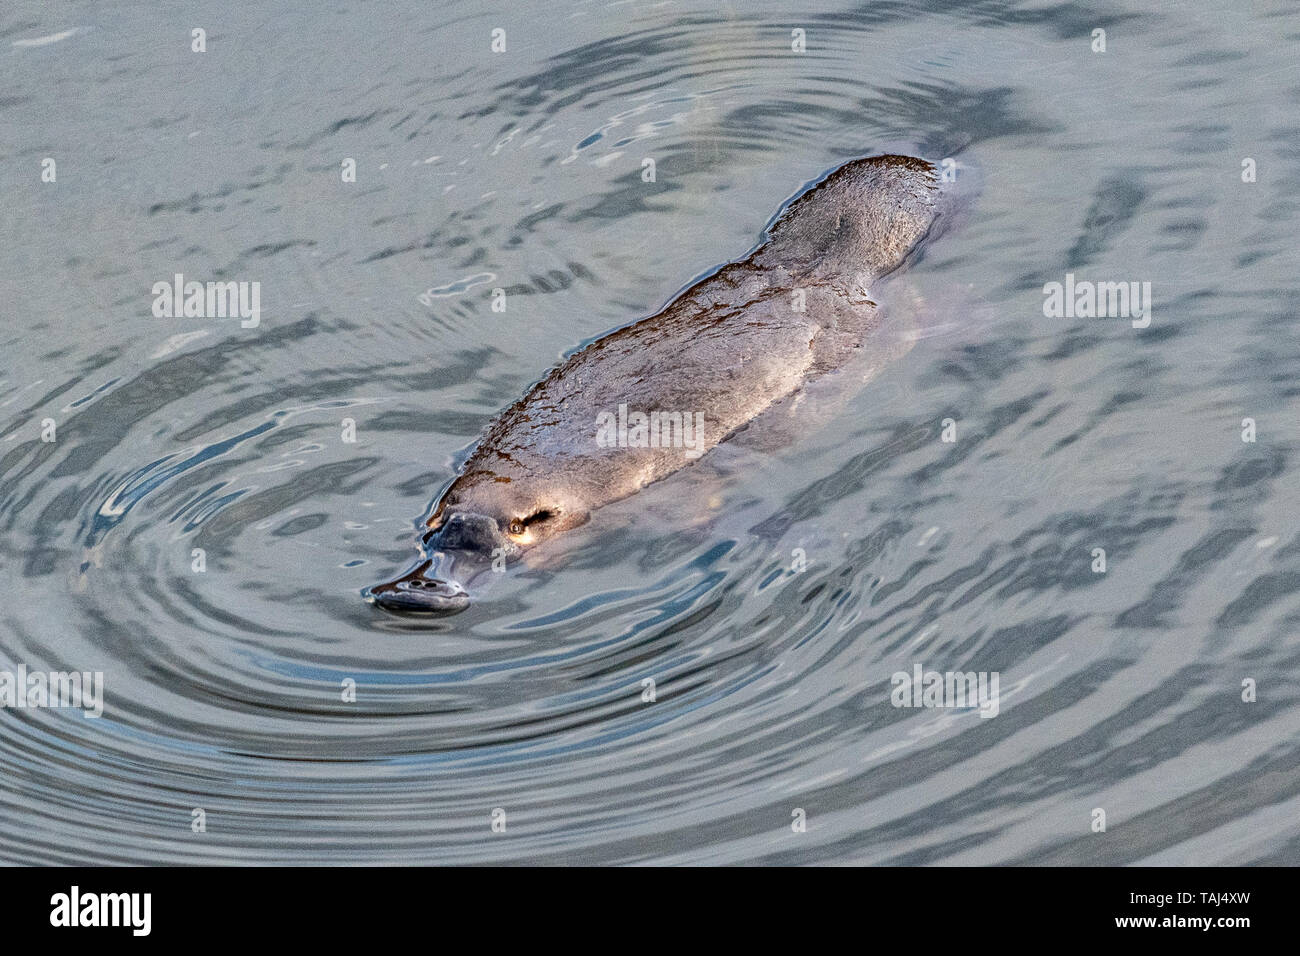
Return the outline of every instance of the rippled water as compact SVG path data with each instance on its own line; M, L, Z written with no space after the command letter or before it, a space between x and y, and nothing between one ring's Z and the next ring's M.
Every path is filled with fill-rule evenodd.
M1094 14L1067 3L830 3L793 13L774 3L311 4L39 4L20 0L0 10L2 239L0 353L0 669L103 671L104 715L54 708L0 710L0 857L8 861L1147 863L1300 862L1300 520L1297 515L1296 142L1300 16L1291 3L1114 5ZM931 333L824 428L777 455L734 456L713 480L668 480L617 506L536 566L512 570L464 615L434 622L396 618L362 602L361 590L411 563L419 521L488 422L563 354L662 305L694 277L747 252L782 201L845 159L890 150L956 160L983 188L966 221L903 279ZM1042 286L1067 274L1153 284L1151 327L1119 319L1046 319ZM175 275L261 282L261 322L153 317L151 286ZM914 667L999 673L1000 713L891 707L891 675ZM206 29L207 53L190 51L192 28ZM492 311L491 289L507 289L507 312Z

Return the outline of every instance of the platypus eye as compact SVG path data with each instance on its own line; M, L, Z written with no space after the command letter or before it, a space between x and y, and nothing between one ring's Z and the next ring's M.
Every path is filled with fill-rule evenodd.
M508 530L511 535L519 535L523 533L527 527L537 522L543 521L553 517L553 511L542 509L523 519L513 519L508 526Z

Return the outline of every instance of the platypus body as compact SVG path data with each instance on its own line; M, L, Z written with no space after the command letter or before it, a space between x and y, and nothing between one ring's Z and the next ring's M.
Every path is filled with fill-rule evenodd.
M463 585L496 560L510 559L588 521L596 510L686 467L772 407L886 339L872 285L899 268L932 230L945 207L933 165L920 159L887 154L845 163L787 205L756 250L692 285L658 313L606 335L566 359L496 418L428 517L421 562L403 577L368 589L365 596L384 609L446 614L465 609L470 599Z

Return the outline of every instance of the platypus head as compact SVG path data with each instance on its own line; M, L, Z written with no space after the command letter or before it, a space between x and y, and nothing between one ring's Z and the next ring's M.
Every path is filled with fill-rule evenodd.
M396 580L370 588L366 595L386 610L448 614L461 612L470 604L466 586L490 568L504 569L505 564L557 535L585 523L589 513L578 504L576 496L547 479L524 476L509 477L493 472L471 470L456 479L441 497L427 521L421 563Z

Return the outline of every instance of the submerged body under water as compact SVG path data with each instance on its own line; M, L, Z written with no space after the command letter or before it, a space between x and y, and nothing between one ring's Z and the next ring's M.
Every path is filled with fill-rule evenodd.
M0 54L8 58L0 295L15 316L0 329L0 584L0 857L9 862L308 863L1295 863L1300 861L1300 680L1296 409L1294 132L1293 11L1119 6L1099 25L1070 5L842 4L793 22L778 4L554 5L509 12L461 4L446 18L406 1L353 12L238 3L198 54L185 31L146 11L19 3L0 11ZM427 514L496 416L564 356L673 300L684 285L753 246L796 187L857 156L889 152L976 163L984 179L977 207L889 289L921 329L912 349L779 452L724 443L678 474L606 507L545 561L520 561L457 617L420 621L378 612L357 594L409 566ZM155 310L153 288L183 281L240 283L249 316ZM1138 284L1143 314L1051 307L1050 283Z
M673 477L725 442L774 451L795 444L795 436L843 409L845 400L909 350L915 333L901 315L882 315L880 289L953 215L956 189L942 189L934 165L913 157L887 155L858 159L834 170L787 206L751 255L725 265L690 287L658 313L606 335L566 359L493 421L451 485L439 497L422 538L422 562L395 580L367 589L366 596L385 611L456 614L468 607L468 581L550 545L599 515L600 509ZM700 497L709 478L694 471L691 496Z

